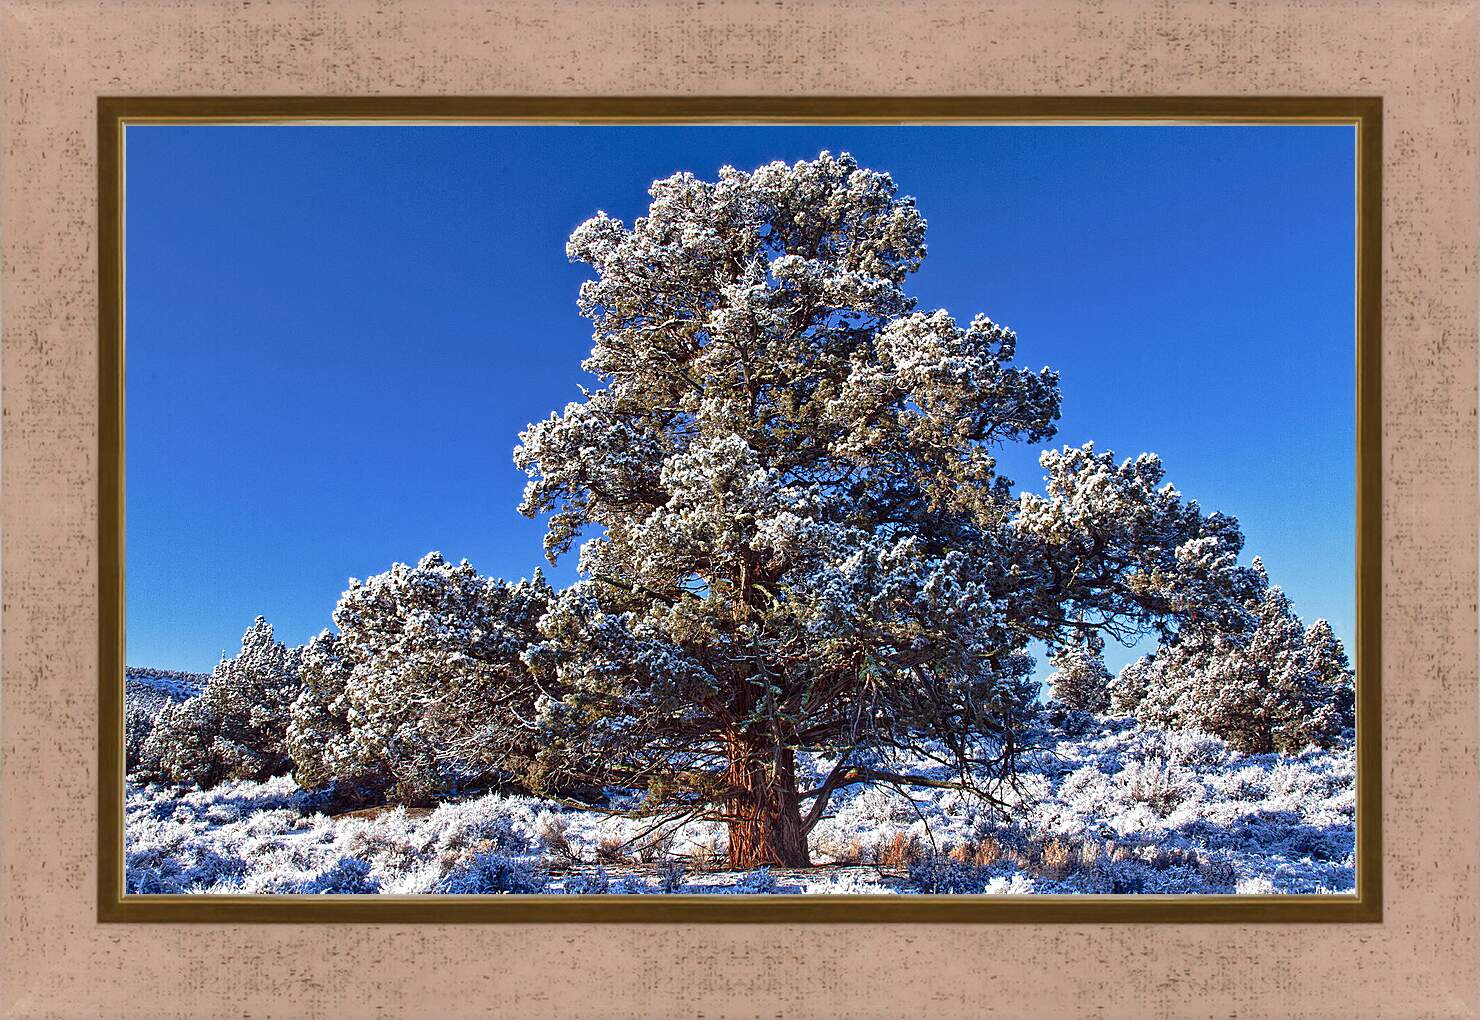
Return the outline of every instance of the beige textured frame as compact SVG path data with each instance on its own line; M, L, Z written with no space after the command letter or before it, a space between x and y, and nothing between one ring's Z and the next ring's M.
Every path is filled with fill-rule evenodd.
M1381 6L1251 2L1215 7L1059 0L987 6L968 2L759 5L514 1L489 10L450 1L395 5L359 0L300 8L155 2L87 7L21 0L0 11L3 377L3 686L0 704L0 1012L8 1016L904 1016L1445 1016L1475 1016L1476 824L1476 5L1405 0ZM588 94L1114 94L1383 95L1385 120L1383 431L1385 915L1381 925L1137 926L518 925L445 927L211 926L99 926L94 919L96 657L88 635L97 607L93 113L101 94L371 94Z

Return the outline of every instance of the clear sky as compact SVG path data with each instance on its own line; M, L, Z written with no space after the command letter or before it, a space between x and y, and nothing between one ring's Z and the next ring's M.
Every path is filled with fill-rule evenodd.
M1354 629L1353 130L1340 127L606 127L136 126L127 128L127 662L205 671L261 613L293 644L324 628L344 583L437 549L488 574L520 578L540 564L543 526L514 512L525 480L510 459L520 428L575 399L591 338L574 300L588 268L567 264L563 245L572 228L600 208L629 222L646 209L648 183L682 169L710 178L725 163L742 168L848 150L865 166L890 172L928 218L928 260L907 285L926 310L944 306L964 322L980 311L1018 331L1020 362L1060 370L1064 412L1057 444L1090 440L1123 456L1155 450L1184 496L1239 517L1249 543L1308 620L1325 615L1348 645ZM1036 448L1005 453L1003 470L1021 486L1040 487ZM564 561L551 580L569 582L573 564Z

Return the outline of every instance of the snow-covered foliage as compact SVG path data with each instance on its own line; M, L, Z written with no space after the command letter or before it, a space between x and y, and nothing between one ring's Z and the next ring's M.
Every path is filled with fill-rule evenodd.
M158 715L168 705L177 703L199 694L208 679L208 675L149 668L130 667L125 670L124 737L126 770L132 772L140 765L143 746L153 729Z
M1072 710L1102 713L1109 709L1111 676L1103 661L1104 640L1092 630L1067 643L1051 655L1049 661L1055 670L1045 679L1049 690L1059 703Z
M583 367L597 378L582 400L524 431L514 459L530 476L521 511L548 517L545 548L552 561L590 533L578 556L583 580L557 596L527 657L548 695L540 709L545 738L534 787L645 785L652 804L730 818L732 864L805 864L805 836L835 791L865 783L951 783L991 800L1011 768L1024 711L1025 648L1032 639L1062 643L1071 614L1120 637L1155 625L1165 635L1235 616L1252 582L1235 560L1242 541L1235 521L1182 501L1150 454L1119 465L1090 446L1044 454L1048 494L1017 499L995 465L999 446L1052 438L1061 405L1056 372L1017 365L1017 335L980 314L964 324L944 310L920 311L903 285L925 258L925 219L888 175L825 152L814 160L721 172L713 183L684 172L652 184L648 212L629 226L601 212L572 233L567 254L596 271L580 290L579 307L592 324L594 346ZM797 747L834 755L824 794L802 812L794 759ZM949 772L923 778L894 766L924 750Z
M285 744L289 707L298 690L298 652L275 640L271 626L260 615L243 635L240 652L216 665L200 693L163 707L139 749L136 768L142 775L169 781L209 786L224 779L263 779L283 771L290 764Z
M1025 756L1011 816L951 789L925 789L906 794L883 787L852 786L838 795L835 809L811 833L813 869L732 870L724 862L725 827L717 822L690 821L676 826L580 810L526 796L488 794L427 809L395 807L331 816L329 795L301 790L286 776L264 782L230 781L206 791L130 784L126 807L126 884L129 892L424 893L936 893L1310 893L1351 891L1354 872L1354 760L1350 744L1292 754L1239 755L1217 738L1194 732L1170 733L1138 725L1129 718L1067 713L1073 727L1040 719L1024 734L1039 749ZM804 756L800 766L809 777L826 772L829 762Z
M466 560L454 566L434 551L413 567L402 563L363 582L352 579L332 615L339 633L323 632L306 646L302 658L302 689L293 703L287 741L299 782L313 789L332 784L381 791L403 803L423 803L469 784L481 785L522 771L534 745L534 690L522 658L552 593L540 576L513 584L479 576Z
M1313 743L1332 743L1353 726L1354 680L1344 649L1325 619L1305 627L1281 589L1267 584L1248 604L1248 622L1243 629L1188 635L1127 666L1112 684L1116 706L1152 725L1198 729L1217 734L1244 753L1296 752ZM1256 567L1264 581L1264 571L1257 558Z
M152 695L163 698L158 707L163 707L164 702L178 702L200 693L209 678L209 674L141 667L126 667L125 672L125 688L128 695L138 700L142 706Z
M1022 592L1030 600L1047 596L1074 609L1073 634L1083 634L1089 628L1120 638L1134 637L1148 625L1168 639L1181 632L1198 633L1244 625L1244 602L1259 590L1259 571L1236 562L1244 541L1236 519L1218 512L1204 514L1196 501L1183 502L1180 492L1166 481L1161 459L1150 453L1117 462L1112 452L1097 452L1092 441L1080 446L1042 452L1039 462L1046 472L1046 495L1021 492L1012 527L1022 541L1013 548L1015 570L1031 578L1044 572L1054 579L1038 578Z

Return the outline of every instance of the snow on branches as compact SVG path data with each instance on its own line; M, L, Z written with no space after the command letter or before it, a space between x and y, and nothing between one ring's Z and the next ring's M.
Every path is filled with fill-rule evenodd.
M593 337L582 398L521 432L513 460L529 476L519 511L546 520L545 553L553 563L580 545L577 583L556 593L540 577L510 585L433 554L348 586L332 614L335 627L290 653L260 619L198 697L164 709L141 754L161 777L207 784L227 776L262 778L290 765L303 788L414 803L503 784L604 811L656 817L661 824L724 824L733 868L809 863L808 834L859 787L933 790L1003 813L1026 803L1018 764L1037 750L1031 643L1052 648L1051 690L1066 707L1099 713L1114 704L1158 725L1202 728L1247 751L1295 749L1351 726L1351 677L1342 648L1323 621L1305 629L1260 568L1238 564L1244 541L1237 520L1184 500L1153 453L1122 461L1088 443L1043 451L1044 492L1020 492L997 468L1006 445L1053 440L1061 413L1058 373L1020 365L1016 333L980 314L963 323L946 310L919 310L904 285L925 259L925 219L889 176L825 152L815 160L720 172L714 182L684 172L652 184L648 212L629 226L601 212L574 230L566 251L595 271L578 296ZM1101 660L1104 638L1130 643L1152 633L1163 647L1112 681Z
M480 576L466 560L454 565L433 551L413 566L402 564L362 582L353 578L332 614L338 633L323 632L306 647L303 658L304 685L293 705L288 740L299 782L311 789L337 783L348 789L386 791L399 802L418 803L470 783L478 785L509 776L533 739L534 692L521 658L552 593L537 570L534 579L513 584Z
M1048 688L1059 703L1072 710L1104 714L1109 710L1111 675L1103 662L1104 640L1092 630L1073 640L1054 652L1049 660L1055 669L1046 680Z
M1295 753L1310 745L1331 745L1354 725L1354 680L1345 651L1325 619L1305 628L1282 589L1268 584L1248 602L1249 622L1241 629L1188 635L1127 666L1111 685L1116 709L1135 714L1141 721L1166 728L1195 729L1218 735L1242 753ZM1264 583L1265 573L1257 557L1255 570Z
M265 779L286 770L289 761L285 742L289 706L298 689L299 649L289 649L275 639L271 625L260 615L244 634L239 653L215 666L201 694L163 706L139 752L138 772L146 776L181 783L192 783L205 787L226 779Z

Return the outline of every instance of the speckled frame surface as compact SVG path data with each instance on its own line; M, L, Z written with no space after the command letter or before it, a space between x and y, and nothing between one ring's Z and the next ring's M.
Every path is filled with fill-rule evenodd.
M91 4L21 0L0 7L0 322L3 338L0 451L0 1015L17 1017L410 1016L1461 1017L1476 1016L1477 794L1476 582L1477 10L1474 2L1156 4L1120 2L757 3L511 2L488 8L454 2L279 5L148 2ZM781 95L1378 95L1384 100L1383 689L1385 917L1380 925L744 925L100 925L96 922L98 517L95 112L98 95Z

